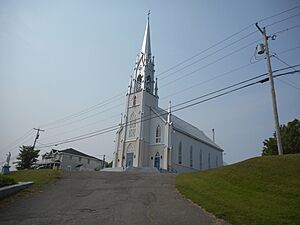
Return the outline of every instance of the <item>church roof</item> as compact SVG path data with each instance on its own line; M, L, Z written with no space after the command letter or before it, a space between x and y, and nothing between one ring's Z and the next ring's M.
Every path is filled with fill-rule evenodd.
M175 130L178 130L191 136L218 149L223 151L221 147L220 147L215 143L208 137L207 137L203 131L185 121L176 116L172 114L171 119L171 121ZM166 122L167 119L167 115L168 115L167 111L164 110L160 108L157 108L158 112L157 113L163 117Z
M99 159L95 157L91 156L79 151L72 148L70 148L63 150L59 150L59 152L71 154L80 156L85 157L91 158L102 161L102 160Z

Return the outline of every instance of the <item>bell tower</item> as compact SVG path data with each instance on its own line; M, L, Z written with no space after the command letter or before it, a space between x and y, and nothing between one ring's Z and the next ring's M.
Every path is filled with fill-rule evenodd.
M157 81L154 80L154 58L151 53L150 32L150 26L149 11L141 50L137 57L134 68L133 74L130 79L126 96L126 107L123 119L120 124L120 128L117 134L114 167L136 167L147 166L147 161L143 159L148 156L148 143L150 143L150 126L151 108L158 108L158 92Z

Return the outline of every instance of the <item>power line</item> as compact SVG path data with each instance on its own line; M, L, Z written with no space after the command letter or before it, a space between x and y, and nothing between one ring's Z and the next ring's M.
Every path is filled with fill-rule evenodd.
M79 127L68 131L62 132L57 134L57 133L42 140L47 140L53 137L54 137L65 134L72 132L77 131L83 128L90 127L88 126L94 125L98 123L103 121L107 121L107 119L115 118L121 116L118 114L116 114L108 118L106 118L99 120L96 121L85 125Z
M200 55L217 46L223 43L246 30L252 27L252 26L256 24L254 23L251 24L246 26L240 30L220 41L203 50L184 60L167 69L162 72L157 74L157 77L161 76L161 75L166 73L173 69L178 67L182 65L192 59ZM296 9L300 7L300 5L293 7L278 13L272 15L264 18L258 21L259 22L261 22L267 20L271 18L276 17L285 13ZM271 26L270 24L269 26Z
M253 24L250 25L245 27L241 30L220 41L206 49L198 53L178 64L168 69L169 70L158 74L157 76L159 76L169 71L174 68L179 66L188 61L198 56L224 42L241 33L251 27ZM77 113L73 114L70 115L61 119L54 121L50 123L44 124L44 126L49 126L50 124L61 123L66 120L70 120L72 118L80 116L91 111L96 107L97 107L111 99L115 98L116 97L122 97L118 95L107 100L90 107ZM273 15L262 19L259 21L263 21L277 16L293 10L300 7L300 5L289 9ZM255 32L253 32L248 35L243 37L237 41L230 44L212 53L205 57L203 58L207 58L215 53L220 51L249 36L253 34ZM292 18L297 16L300 14L297 14L275 22L268 25L266 26L271 26L273 25ZM190 64L192 65L201 60L201 59L194 62ZM179 70L181 70L191 65L188 65L181 69ZM176 79L175 81L171 81L172 84L174 82L180 79ZM122 95L123 97L123 93L126 93L122 91ZM68 124L72 124L74 122L72 122ZM294 26L290 29L295 28ZM177 70L175 73L178 72ZM195 72L197 71L192 71ZM82 120L77 120L80 121Z
M290 83L286 81L285 81L282 79L278 78L278 80L287 85L294 88L295 89L299 91L300 91L300 88L299 88L292 83Z
M296 66L292 66L287 63L283 60L281 59L276 55L272 56L274 57L278 60L284 64L288 66L288 68L290 68L294 70L295 71L296 71L298 70L294 67Z
M101 102L87 108L76 113L71 114L60 119L44 124L43 124L39 127L48 127L50 125L58 123L61 123L72 118L77 117L84 114L94 110L96 108L98 108L104 105L110 104L110 103L115 101L121 98L125 92L122 92L122 93L112 97L106 100L102 101ZM116 98L118 99L114 100L112 100Z
M241 66L229 71L222 73L211 78L200 82L200 83L195 84L181 90L168 95L161 98L162 99L166 99L168 97L176 95L183 92L191 89L195 87L197 87L201 85L217 79L224 76L243 69L251 65L254 65L250 63L248 64L244 64L246 65Z
M108 127L103 129L92 132L86 134L71 138L60 141L49 143L44 146L40 146L40 148L48 147L53 146L59 145L76 141L85 139L107 133L119 129L119 125L115 125L115 126ZM182 110L186 108L194 106L199 104L216 98L236 91L253 85L258 83L262 83L266 82L266 78L262 80L256 81L252 83L244 85L244 86L233 89L217 95L203 100L198 102L192 103L186 106L182 106L181 108L175 109L172 111L174 112ZM158 116L162 116L168 114L166 113L162 113L162 114L152 117L145 119L146 118L137 119L133 123L132 121L128 124L125 126L131 126L129 125L140 123L154 118ZM185 102L175 105L174 108L191 102L209 95L209 94L205 94L207 95L197 97L192 100L189 100ZM289 74L295 73L295 71L291 71L293 72L289 72L283 73L275 76L273 77L277 77ZM247 81L243 81L241 82L234 84L236 85L231 85L230 88L236 86L240 85L246 82ZM261 74L252 79L248 79L248 81L259 78L260 77L267 75L265 74ZM211 94L213 94L217 93L221 91L221 89L210 93ZM282 68L284 69L282 69L276 71L284 70L287 68ZM222 91L226 89L227 88L223 88L222 87ZM141 121L136 121L139 120Z
M193 71L183 75L171 81L170 80L167 84L160 86L162 87L167 86L177 81L185 78L190 76L196 72L200 71L201 70L218 62L238 52L245 49L250 46L251 46L261 40L259 39L256 40L238 49L227 54L226 55L219 58L218 59L203 66L194 70Z
M223 73L212 78L199 83L188 88L186 88L180 91L171 94L174 95L175 95L189 89L200 85L216 79L225 75L229 74L233 72L235 72L246 67L250 65L251 64L247 64L247 65L242 66L230 71ZM98 113L95 114L76 121L73 121L69 123L59 126L51 128L49 129L53 129L63 127L72 124L76 122L79 122L85 119L96 116ZM297 49L295 48L300 48L300 46L298 47L297 47L283 51L277 54L282 54L287 52L290 51ZM75 130L77 130L83 127L87 127L88 125L84 126L83 126L77 129ZM169 96L172 96L170 95L164 97L161 99L164 99ZM68 132L62 132L64 133L59 133L61 134L70 133ZM107 120L107 118L106 118L100 121ZM124 105L122 104L118 105L117 106L117 107L121 105ZM103 111L108 111L109 109L105 110ZM89 124L93 124L95 123L91 123ZM99 115L101 113L100 111ZM74 131L74 130L75 129L71 130ZM116 107L111 107L114 108ZM58 135L53 135L56 136Z
M207 48L184 60L177 64L162 72L158 74L157 73L157 78L158 77L170 71L171 70L180 66L192 59L200 55L217 46L228 40L237 35L241 33L246 30L252 26L252 24L245 27L239 31L218 42Z
M278 13L264 18L260 20L258 20L258 24L259 23L261 22L269 19L283 14L290 11L294 10L298 8L300 8L300 5L298 5L296 6L291 8Z
M300 15L300 13L297 13L297 14L290 16L286 18L282 19L278 21L276 21L272 23L265 26L265 27L269 27L274 25L285 21L291 19Z
M77 120L73 121L72 121L68 123L53 127L48 128L48 130L56 129L59 128L67 126L72 124L77 123L82 121L96 116L105 112L110 111L110 110L118 107L124 105L124 103L120 103L122 104L119 104L104 110L93 114Z
M300 27L300 24L287 28L284 29L276 32L273 34L277 35L276 34L284 33L284 32L292 30L297 28Z
M3 150L8 149L10 150L12 146L13 147L18 143L30 136L34 131L31 129L29 130L24 134L20 137L18 138L14 141L9 144L3 148Z
M169 74L161 78L160 77L160 81L164 79L181 71L188 67L189 67L209 57L216 54L217 53L233 45L234 45L242 40L243 40L251 36L257 32L251 32L251 33L246 35L239 39L233 42L232 42L224 47L213 52L193 62L177 70L176 71Z
M69 120L74 117L77 117L89 112L93 110L97 107L102 105L104 103L116 97L120 97L127 92L122 92L122 93L102 102L96 104L83 110L78 112L54 121L52 122L41 125L40 127L47 127L52 124L61 123L64 121ZM226 41L239 34L251 27L254 24L250 24L239 31L220 41L206 49L181 62L161 73L157 74L157 77L169 71L174 68L175 68L194 58L215 47ZM269 19L293 10L299 8L300 6L296 6L294 7L286 10L262 19L260 21L268 20ZM279 21L277 21L267 26L271 26L275 24L291 18L299 15L297 14ZM216 52L220 51L226 47L225 47L221 49ZM227 45L227 47L231 45L233 44L233 43L229 45ZM248 34L251 35L255 32ZM241 39L248 37L246 36ZM209 56L212 55L211 53ZM196 63L195 61L193 64Z

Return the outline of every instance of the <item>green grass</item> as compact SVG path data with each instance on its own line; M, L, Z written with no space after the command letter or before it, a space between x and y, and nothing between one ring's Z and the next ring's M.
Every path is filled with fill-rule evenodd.
M6 186L16 184L16 181L14 179L1 174L0 175L0 188Z
M250 159L239 163L221 168L194 173L185 174L181 174L176 177L176 186L179 191L188 198L208 211L219 217L233 224L278 225L282 225L286 224L293 225L300 225L300 154L295 155L273 156L267 156Z
M20 182L33 181L34 183L33 185L14 195L0 201L0 205L1 204L14 200L15 198L23 196L29 193L35 192L40 190L42 186L56 180L60 178L60 175L61 171L59 170L46 169L43 169L39 170L26 170L14 171L9 174L10 175L5 175L5 177L14 179L15 181Z

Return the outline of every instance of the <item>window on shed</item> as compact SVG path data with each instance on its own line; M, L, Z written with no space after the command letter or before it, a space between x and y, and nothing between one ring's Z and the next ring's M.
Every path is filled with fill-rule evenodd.
M71 156L70 154L69 159L72 160L72 155Z
M211 168L211 156L209 152L208 155L208 168Z
M156 143L160 143L161 141L161 128L159 124L156 128Z
M90 160L89 158L87 163L90 164Z
M82 158L80 157L79 157L79 158L80 163Z
M216 167L218 167L218 156L216 156Z
M190 150L190 167L193 167L193 148L191 145Z
M178 163L181 164L182 164L182 144L180 141L179 145L178 154Z

